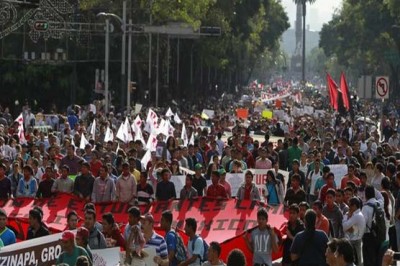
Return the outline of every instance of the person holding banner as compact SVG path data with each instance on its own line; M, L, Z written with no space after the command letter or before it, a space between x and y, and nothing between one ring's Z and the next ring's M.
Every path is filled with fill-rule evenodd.
M197 191L192 185L193 181L193 177L191 174L187 174L186 177L185 182L185 186L181 189L180 194L180 200L186 199L190 199L198 197L198 195Z
M275 174L273 170L268 170L267 175L266 191L264 188L266 198L269 205L278 205L283 202L284 194L284 190L283 185L280 180L276 179Z
M27 165L23 167L23 178L19 180L18 186L17 188L17 192L16 196L19 197L30 197L32 198L36 196L37 190L37 182L35 178L33 176L33 169L28 165Z
M220 174L220 178L219 182L223 187L224 185L225 190L227 194L228 198L230 198L232 197L231 186L226 180L226 172L224 168L223 168L219 170Z
M227 195L225 188L220 184L219 183L220 175L219 171L214 171L211 173L211 177L212 183L207 189L207 193L206 196L212 198L228 198Z
M245 178L244 182L240 187L237 192L236 196L238 200L249 200L253 201L257 200L261 200L258 188L256 186L253 182L254 175L253 174L249 169L245 174Z

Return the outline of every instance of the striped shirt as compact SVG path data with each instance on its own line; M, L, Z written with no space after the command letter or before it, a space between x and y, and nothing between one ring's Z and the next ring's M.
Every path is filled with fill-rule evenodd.
M154 232L153 233L152 237L148 240L145 246L146 247L154 247L156 250L156 255L159 256L164 259L167 258L168 254L167 245L165 239L160 235Z

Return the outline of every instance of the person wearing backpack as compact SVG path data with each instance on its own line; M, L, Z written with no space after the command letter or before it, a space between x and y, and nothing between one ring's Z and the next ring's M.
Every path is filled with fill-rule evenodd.
M161 228L166 232L165 239L167 245L169 262L169 266L177 266L181 262L187 260L187 253L182 239L180 235L175 231L171 227L173 216L172 212L170 210L166 210L162 213L161 222Z
M188 249L188 259L178 264L178 266L200 266L202 262L203 261L207 260L206 247L205 242L200 236L196 235L197 225L197 221L193 218L187 218L185 221L185 229L184 227L185 232L189 237L188 246L187 251Z
M364 266L375 266L380 265L379 256L380 248L385 239L386 234L385 221L383 206L382 202L377 201L375 197L375 190L373 186L369 185L365 189L365 196L366 200L367 200L362 209L362 214L364 215L366 223L366 227L365 232L363 238L363 244L362 249Z

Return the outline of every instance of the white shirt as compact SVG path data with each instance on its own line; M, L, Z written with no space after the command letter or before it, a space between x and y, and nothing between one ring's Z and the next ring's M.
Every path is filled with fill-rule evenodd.
M349 215L345 214L342 222L343 230L345 233L346 238L351 241L356 240L361 240L365 231L366 225L365 219L362 212L358 208L349 219L348 216ZM352 233L346 231L350 228L354 228Z
M371 204L375 205L379 202L374 198L370 199L365 203L365 204L362 209L362 213L365 219L366 224L365 233L369 233L370 232L369 228L371 228L372 224L372 219L374 208L370 206L366 205L369 203L373 203ZM380 206L382 206L381 204Z
M317 180L322 177L321 171L319 171L316 173L314 169L312 172L310 172L307 178L308 179L310 180L310 193L311 195L315 195L314 190L315 192L315 185Z

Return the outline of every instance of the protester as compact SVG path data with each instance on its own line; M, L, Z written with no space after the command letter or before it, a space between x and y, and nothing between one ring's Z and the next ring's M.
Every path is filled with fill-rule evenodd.
M296 174L294 174L291 179L291 185L287 191L286 190L286 194L284 198L284 202L285 206L289 206L293 204L299 204L304 201L306 201L306 194L304 190L300 187L300 176Z
M239 188L236 197L240 200L249 200L253 201L262 199L260 197L259 191L255 184L253 182L254 177L253 173L249 170L247 170L245 174L245 178L244 182Z
M294 237L293 242L291 249L291 257L292 261L298 261L299 266L314 266L326 265L325 253L328 241L326 233L320 230L316 229L315 224L316 226L317 215L314 210L308 210L305 215L305 230L299 233Z
M6 200L10 198L12 194L11 186L11 182L9 178L7 178L6 173L6 167L4 164L0 164L0 199L4 199Z
M137 193L136 191L137 199L137 203L140 205L147 205L154 201L154 191L152 186L148 183L148 179L147 172L141 172L140 175L140 181L138 185L137 183Z
M268 223L268 211L264 208L260 208L257 213L257 219L258 227L251 232L251 237L249 238L247 231L244 235L245 240L246 244L249 249L253 254L253 264L258 265L264 265L262 264L272 265L272 252L278 252L278 240L276 234L274 230Z
M34 208L29 211L29 226L26 238L28 240L41 237L46 236L50 234L48 229L44 225L42 222L43 214L38 210Z
M214 171L211 173L211 177L212 183L207 189L207 191L206 196L212 198L223 198L227 199L228 197L225 189L219 182L220 178L220 174L219 171Z
M67 225L66 230L73 230L77 229L78 221L78 215L76 211L70 211L67 215Z
M16 193L16 197L30 197L32 198L36 196L37 190L37 182L35 178L33 176L33 171L31 167L27 165L23 167L23 176L24 177L19 180L17 189Z
M220 259L221 251L221 247L219 243L217 242L211 242L210 245L208 252L208 257L207 261L202 264L202 266L225 266L225 263Z
M80 175L79 175L75 178L74 185L74 193L80 198L86 201L90 201L92 194L94 181L95 179L92 175L90 171L90 164L86 162L83 162L81 166L81 170Z
M162 180L157 184L156 193L156 199L161 201L165 201L175 199L176 197L176 192L174 183L169 180L170 174L170 173L169 169L164 168L161 172L161 176Z
M247 264L246 259L243 253L240 249L233 249L228 255L227 262L227 266L246 266Z
M37 198L49 198L53 196L54 196L52 189L55 181L54 176L54 171L51 166L47 166L45 172L45 173L42 177L40 182L38 188L36 195Z
M105 238L101 231L95 226L96 216L96 212L90 209L85 211L85 219L84 224L85 228L90 232L88 244L91 249L102 249L107 248L107 246Z
M197 225L197 221L193 218L187 218L185 221L185 232L189 239L187 246L188 254L188 259L178 264L180 266L200 266L202 261L206 260L207 259L203 257L204 255L204 245L203 241L204 241L200 236L196 235Z
M169 265L168 252L167 244L162 236L158 234L154 231L154 219L152 215L150 214L146 214L145 216L141 216L142 225L144 237L147 240L145 244L145 247L154 247L156 250L156 255L153 259L153 261L157 264L162 266L166 266Z
M338 206L335 201L335 197L336 193L334 189L328 189L327 193L326 194L326 203L323 207L322 212L323 216L324 216L329 220L329 224L331 237L339 238L343 237L343 229L342 224L343 216L342 212ZM319 229L318 226L317 229Z
M114 217L112 213L106 213L102 215L102 220L103 230L102 232L104 236L106 241L107 247L119 247L124 248L126 245L125 240L122 234L118 225L115 221Z
M289 207L289 217L288 221L285 225L286 229L286 238L283 242L282 266L291 266L294 262L291 260L290 251L293 240L297 233L298 233L304 230L304 225L302 221L301 221L299 217L299 212L300 210L298 206L299 205L293 204Z
M109 177L108 170L107 166L103 165L101 165L99 169L99 177L96 178L93 184L92 195L91 194L92 202L97 203L114 201L115 199L115 185L113 180Z
M265 196L269 205L278 205L282 203L283 203L284 193L284 186L280 180L275 178L275 174L273 170L268 170L267 173L267 179L265 192Z
M337 244L335 255L335 262L337 266L345 266L354 265L354 256L353 249L351 244L348 240L344 239L340 239Z
M2 242L4 246L10 245L16 243L16 238L15 234L11 229L7 227L8 218L6 212L5 213L4 209L0 209L0 239Z
M129 168L129 163L125 162L122 165L122 172L120 176L118 177L116 185L116 200L120 202L127 203L134 206L136 194L137 188L137 183L135 177L130 173Z
M56 193L60 192L67 193L73 193L74 189L74 181L68 177L69 173L69 167L66 165L65 165L61 167L61 176L55 180L51 189L52 193Z
M192 184L193 186L197 191L198 196L202 196L206 194L207 183L205 178L204 177L201 172L203 166L199 163L198 162L195 166L195 173Z
M93 255L88 243L89 239L89 231L84 227L79 227L76 232L75 239L77 245L83 248L84 248L88 255L89 261L92 262L93 262Z
M185 186L181 189L180 196L180 200L196 198L198 196L197 191L192 185L193 181L193 177L191 174L187 174L185 180Z
M84 256L88 257L88 255L85 249L81 247L76 245L75 240L75 234L71 231L63 231L62 235L60 240L62 248L62 252L57 259L57 265L64 263L65 264L71 266L75 266L76 263L79 256Z

